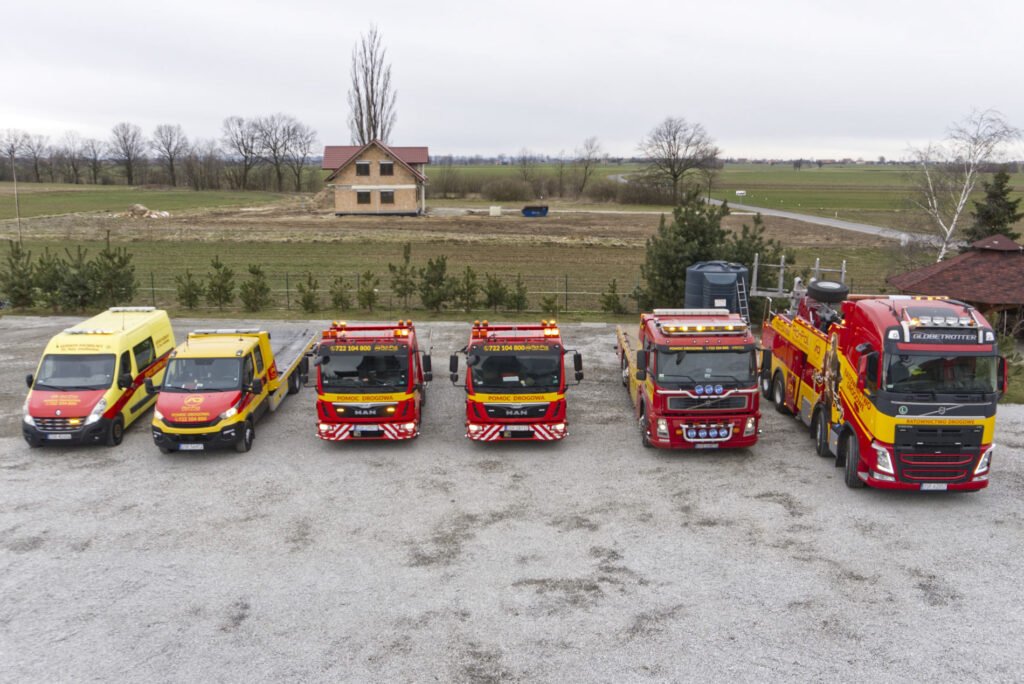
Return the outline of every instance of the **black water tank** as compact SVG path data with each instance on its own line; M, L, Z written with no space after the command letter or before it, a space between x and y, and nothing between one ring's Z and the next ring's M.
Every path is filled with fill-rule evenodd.
M749 270L741 264L722 261L699 262L687 268L685 290L685 308L725 308L732 312L739 313L737 283L742 280L745 292L749 298Z

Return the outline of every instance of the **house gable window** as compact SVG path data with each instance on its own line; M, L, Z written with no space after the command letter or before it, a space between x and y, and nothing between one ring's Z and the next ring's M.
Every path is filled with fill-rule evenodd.
M381 191L380 195L381 203L384 204L394 204L394 191Z
M358 191L357 194L357 204L370 204L371 200L371 193L367 191Z
M394 176L394 166L393 162L389 161L380 161L380 176Z
M356 161L356 176L370 176L370 162L366 161Z

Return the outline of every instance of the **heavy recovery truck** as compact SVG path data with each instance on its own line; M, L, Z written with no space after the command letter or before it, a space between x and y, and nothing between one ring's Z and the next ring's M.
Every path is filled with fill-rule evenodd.
M834 458L836 467L843 467L845 484L852 488L867 486L887 489L976 491L988 485L994 447L993 438L997 400L1006 389L1006 361L998 353L995 333L978 310L961 302L938 297L849 295L845 285L829 281L812 281L804 291L794 294L789 311L773 314L765 320L762 337L761 381L763 394L783 413L793 413L810 429L818 455Z
M417 437L420 433L426 385L432 378L430 354L421 350L418 336L412 321L406 320L393 325L348 325L344 322L336 322L322 333L315 356L317 399L317 434L321 439L333 441L352 440L405 440Z
M552 441L564 439L568 433L566 396L567 387L564 358L571 350L576 383L583 380L582 357L578 351L565 349L556 320L544 320L539 324L506 324L490 325L488 321L474 322L467 346L459 351L466 356L466 438L476 441ZM450 356L450 379L454 385L458 382L458 353Z
M148 380L146 386L149 393L159 392L152 422L152 432L155 444L164 453L175 451L201 451L230 446L241 452L249 451L255 438L255 424L265 413L275 411L287 394L298 393L308 373L308 354L314 342L314 336L307 330L280 331L272 341L271 332L254 329L209 329L192 331L185 341L171 352L162 386L158 387Z
M616 350L619 356L623 385L628 388L643 446L666 448L691 449L743 448L754 445L758 438L760 417L755 342L748 324L739 314L722 309L656 309L651 313L641 314L638 332L634 334L618 326Z

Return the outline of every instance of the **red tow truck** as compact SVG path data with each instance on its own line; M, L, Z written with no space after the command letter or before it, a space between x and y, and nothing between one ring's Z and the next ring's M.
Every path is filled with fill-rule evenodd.
M564 356L572 351L576 384L583 380L582 358L579 352L565 349L557 322L544 320L539 324L490 324L486 321L474 321L468 345L459 352L466 355L466 438L476 441L551 441L563 439L569 433L565 395L567 389ZM453 384L458 382L459 363L457 353L450 356L450 377Z
M420 430L426 385L432 378L430 354L421 350L415 327L409 319L393 325L348 325L344 322L336 322L323 332L314 359L316 372L318 437L330 441L357 440L404 440L418 437Z
M617 335L623 386L628 388L644 446L685 449L743 448L754 445L758 438L760 417L755 342L748 324L739 314L722 309L655 309L653 313L641 314L639 332L634 336L618 326Z
M940 297L849 295L844 284L816 280L794 296L789 311L766 318L762 338L762 390L780 412L795 414L810 430L819 456L834 457L836 467L843 467L846 486L910 490L979 490L989 484L997 400L1006 389L1006 360L998 355L996 335L982 315L970 305Z

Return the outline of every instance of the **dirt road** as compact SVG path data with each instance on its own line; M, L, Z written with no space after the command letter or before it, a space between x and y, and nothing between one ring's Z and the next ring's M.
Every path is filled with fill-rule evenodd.
M0 680L269 681L618 681L715 680L774 681L1021 680L1020 638L1024 628L1019 578L1024 535L1024 409L1000 407L993 485L971 495L914 495L847 490L833 464L814 455L805 430L766 407L763 439L754 450L716 454L668 453L641 448L618 377L611 325L566 325L567 342L583 351L588 378L570 392L571 437L552 445L475 445L462 438L462 393L440 373L431 387L423 437L410 444L327 444L313 436L313 392L304 389L258 426L255 446L249 454L160 455L143 425L132 426L121 448L29 450L18 433L25 372L31 372L45 339L71 319L3 318L0 326ZM448 352L465 344L465 324L431 324L435 368L444 369ZM202 321L181 321L179 335Z

